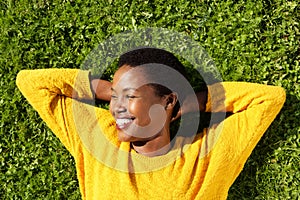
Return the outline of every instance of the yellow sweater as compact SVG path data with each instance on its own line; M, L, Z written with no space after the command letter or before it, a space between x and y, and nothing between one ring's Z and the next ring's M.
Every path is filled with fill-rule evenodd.
M197 134L192 143L179 147L184 138L178 137L173 149L165 155L151 158L143 156L134 152L128 143L118 142L114 120L109 111L87 104L78 100L87 99L93 99L88 72L74 69L44 69L40 70L25 70L20 72L17 77L17 85L23 94L65 146L71 153L75 160L80 189L83 199L174 199L226 199L228 190L242 169L253 149L263 134L279 112L285 100L285 91L279 87L262 85L251 83L242 83L226 82L209 86L209 96L206 108L207 112L214 112L225 111L222 107L233 114L220 123L212 125L201 134Z

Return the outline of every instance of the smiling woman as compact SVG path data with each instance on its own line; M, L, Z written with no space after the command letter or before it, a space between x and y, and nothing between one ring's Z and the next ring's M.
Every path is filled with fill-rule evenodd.
M119 141L130 142L132 146L138 153L150 156L155 156L165 154L170 148L170 124L172 117L176 116L179 110L179 105L178 94L182 95L184 90L183 86L185 82L181 81L181 88L177 87L172 92L167 85L174 84L180 80L178 74L182 76L186 74L184 67L173 54L167 52L159 49L144 48L128 52L122 55L119 60L119 70L115 73L112 85L112 92L110 104L110 110L116 121L118 131ZM172 73L172 70L176 70L177 74ZM166 66L170 66L167 70Z
M227 82L208 85L208 90L195 94L188 92L185 82L183 67L177 59L170 53L164 50L152 48L142 48L125 53L120 57L119 68L115 74L112 83L98 79L90 79L89 71L66 69L26 70L19 72L16 83L23 94L74 157L81 191L83 199L226 199L228 190L240 172L253 149L263 134L279 112L285 100L285 91L280 87L238 82ZM228 112L233 113L223 121L214 124L204 129L202 133L195 133L192 137L183 135L171 137L170 128L173 119L185 113L195 110L209 112ZM110 111L85 104L81 99L95 99L110 100ZM182 130L188 132L189 128Z

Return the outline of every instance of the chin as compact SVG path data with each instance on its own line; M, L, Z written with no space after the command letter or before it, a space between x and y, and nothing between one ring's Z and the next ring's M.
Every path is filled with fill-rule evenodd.
M134 137L127 134L122 131L119 131L118 133L118 137L119 141L124 142L131 142L135 140L135 138Z
M120 142L138 142L147 141L151 138L140 138L132 136L129 135L122 131L118 131L118 138Z

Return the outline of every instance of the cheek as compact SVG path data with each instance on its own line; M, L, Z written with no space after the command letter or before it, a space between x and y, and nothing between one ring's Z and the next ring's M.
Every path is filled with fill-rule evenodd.
M128 105L128 109L131 114L135 115L140 115L141 111L142 108L143 110L143 106L138 102L129 102ZM135 116L137 117L139 116Z
M149 114L150 104L138 102L131 102L130 104L129 102L128 108L129 112L135 116L137 121L140 125L143 124L148 123L150 121Z

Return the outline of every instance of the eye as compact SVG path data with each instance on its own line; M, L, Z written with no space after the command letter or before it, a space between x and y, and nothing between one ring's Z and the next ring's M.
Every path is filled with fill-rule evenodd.
M133 95L132 95L126 95L126 98L131 99L133 99L137 97Z
M117 99L118 97L116 95L112 94L111 97L111 99Z

